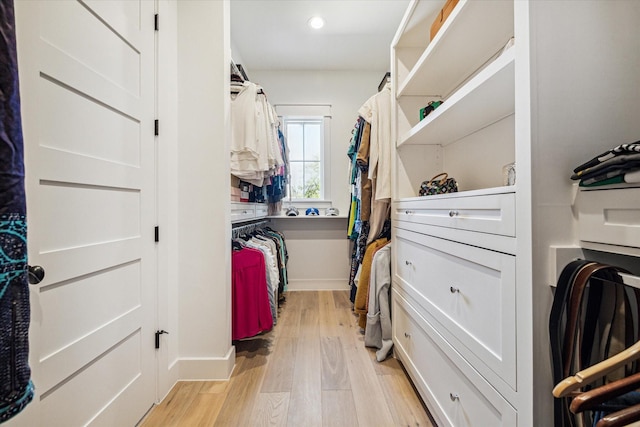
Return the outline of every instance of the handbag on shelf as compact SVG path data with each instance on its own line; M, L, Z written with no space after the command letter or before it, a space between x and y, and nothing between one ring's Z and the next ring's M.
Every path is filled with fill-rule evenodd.
M420 121L421 121L425 118L432 112L441 105L444 101L430 101L427 106L421 109L420 110Z
M419 194L420 196L424 196L442 194L452 193L458 191L458 187L457 182L454 178L449 178L447 173L442 173L435 176L429 180L425 181L420 185Z

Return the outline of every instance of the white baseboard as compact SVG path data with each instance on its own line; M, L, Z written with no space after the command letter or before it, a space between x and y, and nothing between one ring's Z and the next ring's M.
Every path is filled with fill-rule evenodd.
M349 290L348 280L342 279L303 279L301 280L290 280L288 284L287 290L291 291L308 290Z
M235 364L235 347L231 346L225 357L215 358L181 358L179 361L179 374L180 380L202 380L206 381L215 380L229 380Z

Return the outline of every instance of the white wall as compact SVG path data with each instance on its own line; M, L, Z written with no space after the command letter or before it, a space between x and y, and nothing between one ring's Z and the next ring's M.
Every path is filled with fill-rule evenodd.
M229 377L236 355L231 344L230 208L228 191L230 184L229 149L229 71L230 55L229 32L229 1L200 1L182 0L177 3L178 40L177 44L178 62L178 129L177 152L178 222L174 225L178 231L179 299L179 367L181 379L212 379Z
M324 71L320 72L302 71L271 71L249 70L249 79L263 86L271 104L331 104L330 190L332 205L338 208L343 216L348 214L350 199L350 191L348 174L349 160L346 154L358 115L358 110L375 92L386 71ZM350 262L350 250L349 241L346 237L347 219L284 219L274 220L274 227L285 234L290 257L288 266L289 280L289 290L320 289L348 289Z
M533 304L533 363L530 367L534 391L534 425L551 425L553 398L550 392L553 386L549 353L548 317L553 293L548 280L550 266L549 245L568 246L579 243L576 238L576 214L573 205L575 187L568 178L573 168L612 147L637 140L640 132L637 110L640 88L637 71L640 66L640 31L637 24L640 13L640 4L636 2L529 2L531 33L531 106L531 157L530 161L532 226L530 244L533 270L529 272L533 293L524 297ZM591 252L588 259L619 264L613 257L601 257ZM595 102L605 108L588 108ZM519 180L521 161L516 160ZM517 230L518 242L524 236Z
M280 219L272 219L272 227L285 235L286 243L289 256L287 270L289 282L287 290L347 290L350 267L350 247L349 242L346 238L347 218L319 217L298 217L290 218L284 217Z
M157 196L158 204L157 223L160 228L160 240L157 245L158 253L158 309L157 328L168 331L170 335L164 335L161 340L161 345L157 352L158 362L158 399L161 400L179 378L179 350L178 346L179 328L179 291L178 280L179 276L178 253L179 220L178 185L178 166L176 161L178 157L177 88L177 5L175 0L159 0L158 11L162 19L162 31L157 32L158 50L158 87L163 89L158 91L157 97L158 118L161 124L161 131L157 139L157 151L158 189Z

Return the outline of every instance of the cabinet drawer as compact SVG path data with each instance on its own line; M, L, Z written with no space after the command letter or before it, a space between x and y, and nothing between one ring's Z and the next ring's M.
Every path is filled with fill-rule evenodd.
M421 317L411 305L397 293L392 292L393 307L392 311L395 351L404 364L432 413L442 426L469 427L475 426L512 427L517 426L517 418L515 409L452 348L447 343L425 319Z
M456 338L452 343L463 355L473 354L487 366L476 366L481 372L490 369L512 388L516 389L515 280L515 257L500 253L400 229L395 229L394 281L430 315Z
M429 196L416 200L410 200L398 202L394 205L393 213L394 219L400 222L425 224L471 231L475 231L512 237L515 236L515 193L510 193L460 197L447 197Z
M245 203L231 203L231 221L234 222L250 220L255 218L255 207L253 204Z
M579 239L583 241L633 247L640 247L640 188L624 188L616 189L578 191L577 202L579 222Z
M268 214L268 207L266 204L260 203L255 205L255 217L258 218L262 218L267 216Z

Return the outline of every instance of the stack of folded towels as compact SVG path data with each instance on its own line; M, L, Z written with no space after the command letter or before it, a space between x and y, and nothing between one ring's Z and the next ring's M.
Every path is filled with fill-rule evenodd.
M571 177L572 180L580 180L579 185L583 187L590 187L614 184L629 183L640 183L640 141L632 143L620 145L597 156L574 169L574 173Z

